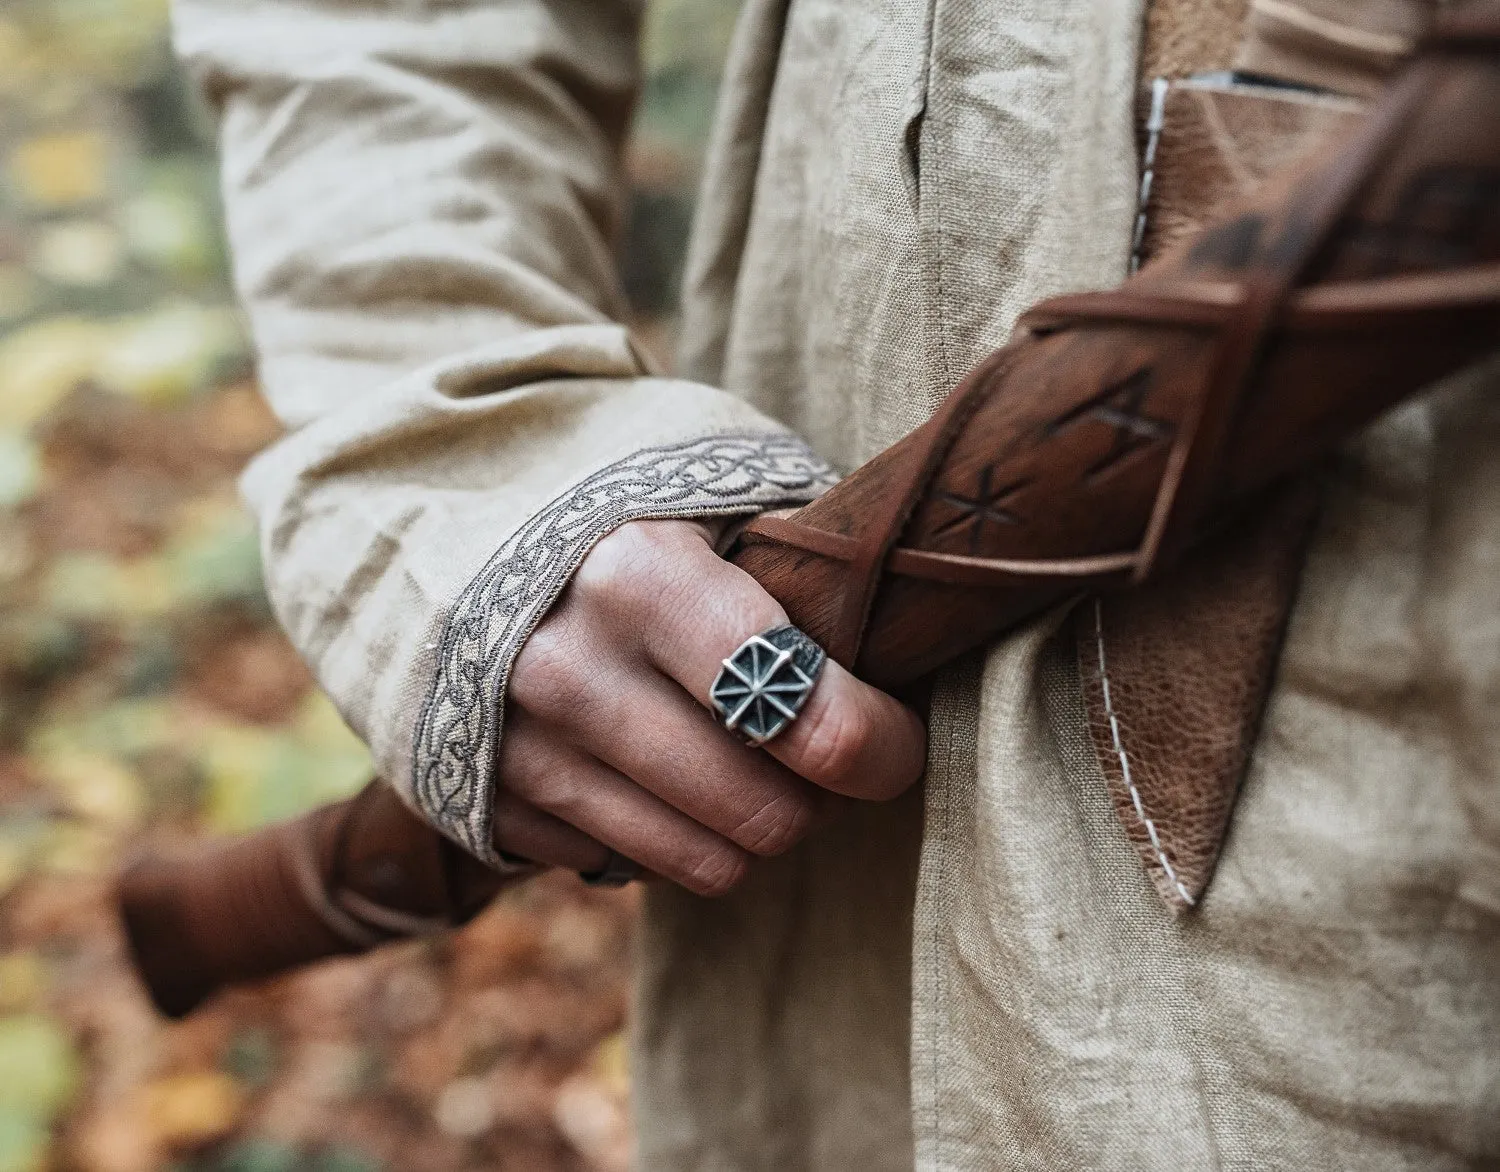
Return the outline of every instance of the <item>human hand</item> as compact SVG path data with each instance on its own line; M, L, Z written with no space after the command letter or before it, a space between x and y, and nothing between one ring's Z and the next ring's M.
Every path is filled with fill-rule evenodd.
M688 520L630 522L605 538L588 555L563 594L524 646L513 667L496 783L495 842L500 851L587 873L605 868L611 850L701 895L724 895L744 878L754 857L784 853L847 799L891 799L915 782L924 765L925 733L917 714L829 660L795 722L761 749L747 747L719 725L709 709L709 690L723 659L753 635L788 621L784 610L751 576L714 554L708 528Z

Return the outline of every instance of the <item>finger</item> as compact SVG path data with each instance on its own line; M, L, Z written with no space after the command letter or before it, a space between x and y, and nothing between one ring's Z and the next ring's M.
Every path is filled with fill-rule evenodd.
M827 790L853 797L880 800L897 796L919 778L925 762L925 732L920 718L898 700L860 681L830 659L801 712L784 733L764 746L766 751L798 775ZM784 611L750 576L706 550L685 542L678 556L687 566L679 578L691 584L691 589L672 586L636 596L627 627L637 632L645 654L659 669L682 686L704 709L710 709L709 690L723 663L746 638L786 621Z
M650 793L620 773L570 746L535 721L519 714L502 745L501 769L508 794L549 814L653 872L700 895L715 896L727 893L745 877L751 857L740 847Z
M889 800L901 794L919 779L925 767L926 735L920 716L891 696L860 681L831 659L826 663L821 677L797 718L782 734L764 745L766 751L802 777L835 793L867 800Z
M498 850L539 864L588 873L601 870L609 863L610 849L571 825L510 793L498 793L493 811L494 843Z
M665 671L669 664L681 664L684 672L666 671L702 701L722 659L750 635L788 622L784 608L747 574L717 556L699 531L676 525L637 525L619 530L584 563L571 586L600 619L599 628L620 633L622 648L643 650ZM729 640L722 646L705 644L705 639Z
M813 827L828 797L769 756L749 749L718 727L713 717L672 681L643 665L632 668L605 649L586 670L587 680L552 682L556 697L537 687L524 691L530 707L519 713L510 735L520 726L524 744L529 722L540 718L574 745L695 820L755 854L767 857L785 852Z

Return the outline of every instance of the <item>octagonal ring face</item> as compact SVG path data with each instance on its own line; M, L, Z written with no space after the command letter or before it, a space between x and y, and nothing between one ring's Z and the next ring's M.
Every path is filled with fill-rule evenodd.
M749 638L725 660L710 690L710 698L723 726L753 746L763 745L784 731L796 718L816 684L827 657L819 645L794 626L785 624Z

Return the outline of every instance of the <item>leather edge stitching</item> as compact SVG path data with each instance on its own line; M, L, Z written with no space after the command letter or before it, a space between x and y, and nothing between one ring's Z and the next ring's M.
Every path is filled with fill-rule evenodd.
M1155 175L1155 162L1161 135L1164 128L1165 102L1170 83L1165 77L1155 77L1152 83L1150 109L1146 126L1147 138L1143 153L1141 178L1138 190L1137 211L1133 229L1132 248L1127 271L1132 275L1140 269L1143 259L1143 248L1148 222L1148 212Z
M1102 623L1102 600L1096 596L1094 600L1094 617L1099 673L1105 712L1110 728L1113 746L1119 761L1123 779L1130 795L1135 812L1146 831L1158 862L1181 899L1189 906L1195 906L1196 900L1180 880L1161 842L1154 821L1147 813L1138 789L1135 784L1116 713L1113 709Z

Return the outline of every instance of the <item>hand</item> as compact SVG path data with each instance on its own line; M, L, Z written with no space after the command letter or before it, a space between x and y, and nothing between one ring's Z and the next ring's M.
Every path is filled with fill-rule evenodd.
M762 749L748 748L717 724L708 704L709 689L724 659L750 636L787 621L785 611L750 576L713 553L710 531L696 522L670 520L629 523L599 542L522 650L510 676L506 722L497 774L494 841L501 850L542 863L588 872L604 867L611 849L700 895L725 894L744 878L753 858L785 852L849 797L885 801L916 781L924 765L925 733L916 713L829 661L796 721Z

